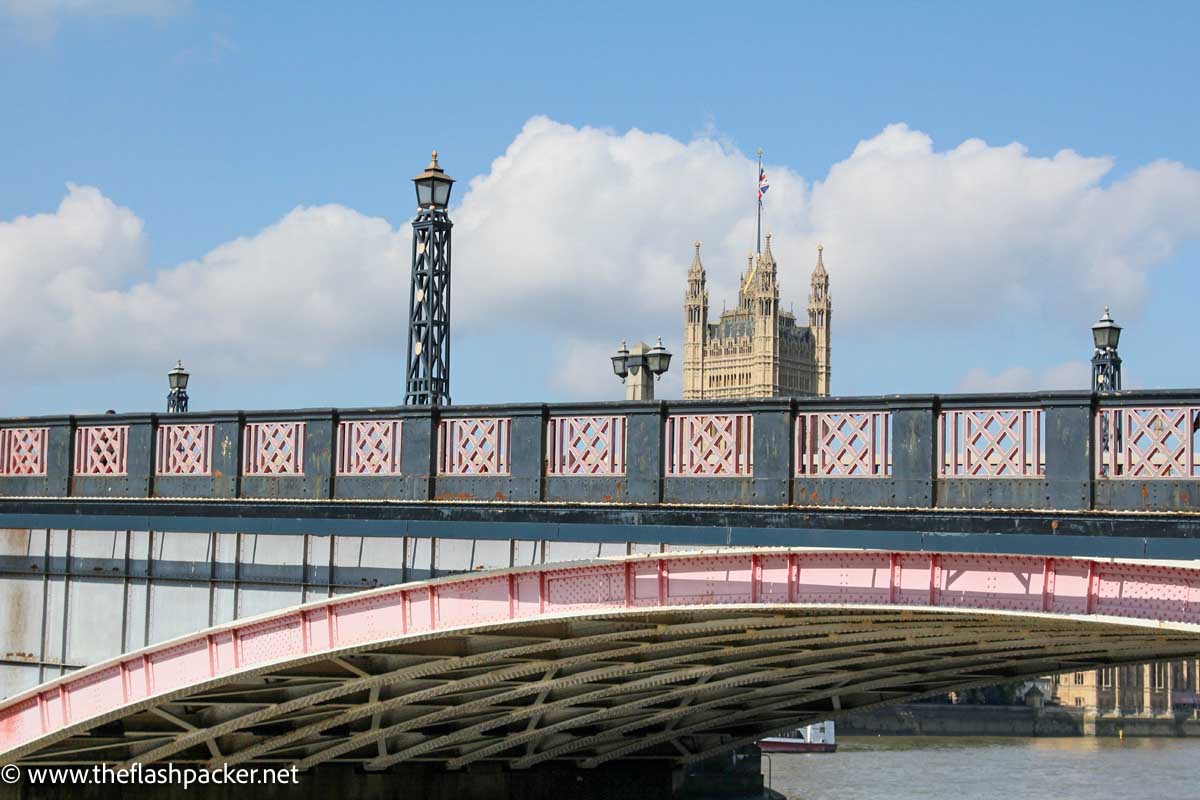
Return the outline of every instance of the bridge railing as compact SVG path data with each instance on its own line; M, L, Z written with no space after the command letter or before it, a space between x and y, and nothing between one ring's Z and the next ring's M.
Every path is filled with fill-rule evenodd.
M1080 392L1009 394L515 405L66 416L0 420L0 497L118 497L445 500L955 508L1179 510L1200 508L1200 390L1095 394Z

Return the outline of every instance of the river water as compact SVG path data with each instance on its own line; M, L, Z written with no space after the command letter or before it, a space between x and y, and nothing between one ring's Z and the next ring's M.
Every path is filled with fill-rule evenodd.
M1155 800L1200 800L1200 740L1149 738L1112 739L1108 738L888 737L839 737L838 753L830 754L770 754L772 787L792 800L1021 800L1025 798L1051 798L1055 800L1089 800L1151 798ZM763 771L768 772L768 759L764 754Z

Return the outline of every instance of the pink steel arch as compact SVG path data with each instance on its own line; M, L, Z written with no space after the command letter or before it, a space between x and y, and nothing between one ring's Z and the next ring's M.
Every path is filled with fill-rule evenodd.
M509 623L582 617L595 618L660 609L736 607L740 609L848 608L975 611L1143 625L1156 635L1168 630L1200 635L1200 568L1154 563L979 554L759 549L753 550L651 555L569 565L561 564L470 574L337 597L209 629L96 664L0 703L0 759L13 760L52 742L170 698L219 685L225 680L414 638L423 638Z

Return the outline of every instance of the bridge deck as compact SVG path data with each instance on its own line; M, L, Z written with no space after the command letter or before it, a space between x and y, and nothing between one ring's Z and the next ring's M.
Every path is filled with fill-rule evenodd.
M409 536L489 540L528 539L599 542L610 541L699 546L772 546L845 547L1099 557L1181 559L1200 558L1200 512L1137 510L1130 511L860 507L757 506L702 504L613 504L599 503L256 499L118 498L0 498L0 527L96 530L143 530L301 535Z

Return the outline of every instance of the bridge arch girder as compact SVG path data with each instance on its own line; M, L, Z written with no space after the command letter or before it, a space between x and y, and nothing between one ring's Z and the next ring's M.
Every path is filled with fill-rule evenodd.
M559 758L594 766L625 756L688 759L801 721L967 685L1049 672L1200 655L1200 571L1175 564L982 555L758 549L649 556L473 574L340 597L214 628L110 660L10 699L0 705L0 757L29 763L154 761L299 763L355 762L376 770L407 760L438 761L457 768L488 758L524 767Z

